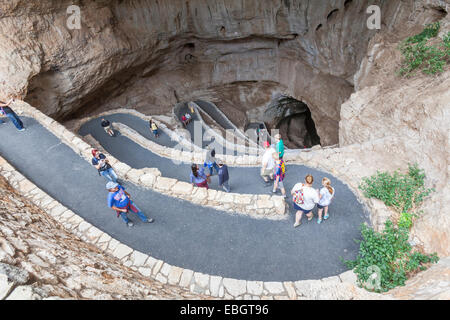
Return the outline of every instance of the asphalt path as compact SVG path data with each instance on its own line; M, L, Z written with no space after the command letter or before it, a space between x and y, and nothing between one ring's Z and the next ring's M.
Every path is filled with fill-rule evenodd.
M303 225L296 229L292 228L294 216L290 215L289 219L278 221L266 219L255 219L244 215L230 214L157 193L126 182L124 184L138 206L149 216L156 219L153 224L142 224L134 214L129 215L136 225L129 229L106 204L107 192L105 188L106 180L98 175L96 169L34 120L29 118L23 118L27 131L19 132L8 122L1 125L0 154L29 179L53 197L95 226L126 245L173 265L212 275L248 280L275 281L293 281L307 279L316 279L336 275L346 270L341 258L348 259L356 257L358 245L354 240L360 238L359 225L368 220L355 196L335 179L332 179L338 196L330 207L331 219L319 225L314 221L303 220ZM132 148L132 142L120 136L113 138L106 135L100 142L114 148L127 150L137 162L149 156L149 151ZM246 174L249 179L255 175L249 169ZM288 175L294 170L288 167ZM310 168L305 171L314 172Z
M182 181L190 182L191 163L175 163L170 159L158 155L144 148L127 137L122 135L116 130L117 136L113 138L106 134L100 124L102 118L97 118L89 121L82 125L79 132L82 136L90 134L104 147L107 152L113 155L119 160L136 169L156 167L161 171L162 176L176 179ZM333 204L339 211L349 210L348 203L353 203L357 200L354 195L344 183L327 173L301 165L286 165L286 176L284 182L285 187L288 194L294 185L303 180L307 174L312 174L316 180L315 187L320 188L320 183L323 177L327 177L332 181L332 185L338 190L339 196ZM266 186L260 175L260 167L229 167L229 171L231 192L245 194L272 194L272 186ZM166 135L156 139L145 124L147 122L136 116L128 114L114 114L107 117L109 121L119 122L127 125L148 139L165 146L174 147L174 142L165 143L171 139ZM214 189L219 189L217 175L211 177L210 187ZM353 212L356 213L360 208L355 207ZM206 167L204 172L209 173L209 171ZM282 195L278 189L278 195Z

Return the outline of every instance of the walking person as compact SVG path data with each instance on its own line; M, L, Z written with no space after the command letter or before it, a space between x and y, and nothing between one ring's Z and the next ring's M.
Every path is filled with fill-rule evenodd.
M190 123L192 119L191 115L187 112L185 115L186 119L186 125Z
M151 130L156 138L160 137L159 136L158 128L155 122L151 119L149 122L149 125Z
M98 171L99 175L103 176L104 177L108 180L117 183L117 175L115 172L104 154L99 152L97 149L94 149L91 151L93 156L92 160L92 164Z
M296 216L294 227L300 226L303 213L305 213L308 218L308 222L313 219L313 215L312 211L315 206L315 204L319 202L319 195L317 190L312 187L314 180L312 175L308 174L305 178L305 183L298 183L292 188L291 194L293 197L293 202L294 207L297 211Z
M216 162L215 153L215 149L210 146L208 146L204 163L204 167L208 167L210 174L210 176L214 175L214 168L218 173L219 168Z
M121 217L128 227L132 227L134 224L130 220L127 215L130 210L134 213L136 213L141 220L145 223L150 223L154 222L154 219L150 218L143 214L139 208L132 202L130 194L126 192L124 187L115 182L111 181L106 184L106 188L109 192L107 200L108 202L108 206L113 209L117 213L117 217Z
M322 221L322 216L323 210L325 215L324 215L323 219L326 220L330 217L329 216L328 208L331 202L335 195L335 189L331 186L331 182L328 178L324 177L322 180L322 184L323 188L320 189L319 193L319 197L320 199L317 206L318 206L318 218L317 222L319 225Z
M219 186L223 188L227 193L230 192L229 180L229 176L228 169L227 165L223 164L224 163L219 163L218 168L219 166L218 172L219 182Z
M109 134L112 138L114 135L114 131L112 127L112 124L107 120L103 118L101 120L101 125L107 134Z
M12 102L15 102L15 99L11 99L6 103L0 101L0 114L9 118L13 123L17 129L17 130L21 131L25 131L26 130L24 127L23 123L17 114L12 110L10 106Z
M283 159L284 155L284 143L282 139L280 134L276 134L275 136L276 146L276 150L278 153L280 159Z
M272 193L276 193L276 192L278 188L281 190L282 194L283 197L286 198L286 193L283 181L285 177L285 164L283 160L279 158L277 154L275 152L274 156L275 160L274 179L274 184Z
M181 120L185 128L187 127L187 119L185 115L182 115Z
M200 168L197 164L193 164L191 167L190 182L195 186L203 188L209 189L208 182L208 177L205 173L203 168Z
M267 140L264 144L265 151L262 157L262 163L261 170L260 174L264 181L265 182L265 186L270 186L271 184L270 180L274 180L274 170L275 164L274 155L276 152L271 146L269 142Z

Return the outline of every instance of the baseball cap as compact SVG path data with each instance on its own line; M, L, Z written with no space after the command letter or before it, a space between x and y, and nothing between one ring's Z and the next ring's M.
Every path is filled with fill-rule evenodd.
M110 181L110 183L109 181L106 185L106 189L108 190L116 188L118 185L119 187L119 184L115 182Z

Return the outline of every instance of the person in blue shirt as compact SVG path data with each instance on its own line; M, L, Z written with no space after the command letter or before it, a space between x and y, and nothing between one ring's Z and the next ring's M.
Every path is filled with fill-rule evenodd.
M219 167L218 173L219 181L219 186L223 186L222 187L226 192L230 192L229 179L228 167L222 163L219 163L218 167Z
M132 202L130 194L126 192L124 187L115 182L110 181L106 184L106 188L109 192L107 199L108 205L111 208L116 211L118 217L120 216L125 223L126 223L128 227L132 227L134 225L128 218L127 214L130 210L138 215L139 218L145 223L151 223L155 220L151 218L147 218L136 205Z
M205 173L203 168L198 166L196 163L191 166L190 181L194 186L201 187L208 189L209 189L208 182L208 177Z

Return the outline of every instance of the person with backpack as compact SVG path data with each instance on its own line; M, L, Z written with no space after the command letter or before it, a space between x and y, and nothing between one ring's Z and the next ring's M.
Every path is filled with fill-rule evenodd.
M158 128L155 122L151 119L149 122L150 129L153 133L156 138L160 137L159 136Z
M279 157L275 152L274 157L275 161L274 176L274 185L272 193L276 193L276 192L278 188L281 190L282 194L283 197L286 198L286 192L284 186L283 181L285 177L285 164L283 160L279 158Z
M114 136L114 132L111 122L103 118L101 120L101 125L105 132L111 136L112 137Z
M110 181L106 184L106 188L109 192L107 199L108 205L111 208L116 211L117 217L121 217L128 227L132 227L134 224L130 220L127 215L130 210L138 215L139 218L145 223L150 223L154 222L154 219L150 218L143 214L139 208L132 202L130 194L126 192L124 187L115 182Z
M294 209L297 210L294 228L300 226L303 213L305 213L308 218L308 222L313 219L313 215L312 211L315 206L315 204L319 202L319 194L317 190L312 187L314 180L312 175L308 174L305 178L305 183L297 183L290 192L293 197L293 201Z
M215 149L210 146L208 146L204 163L204 167L208 167L210 174L210 176L214 175L214 169L215 169L217 173L219 170L219 168L216 162L215 153Z
M6 103L0 101L0 114L9 118L15 126L16 127L18 131L23 131L27 130L24 127L23 123L17 114L12 110L10 106L12 102L16 102L15 101L14 99L11 99Z
M203 188L209 189L208 182L208 176L204 173L204 169L199 167L197 164L193 164L191 167L190 182L195 186Z
M323 218L326 221L329 217L328 207L330 204L335 195L335 189L331 186L331 182L328 178L324 177L322 180L323 189L322 187L319 192L319 197L320 199L317 206L318 206L318 218L317 223L319 224L322 222L322 212L324 211L325 215Z
M117 175L109 163L109 162L104 154L100 153L97 149L94 149L91 151L93 156L92 160L92 164L98 171L99 175L103 176L104 177L108 180L113 182L117 182Z
M229 179L228 167L222 163L219 163L218 168L219 166L218 172L219 182L219 186L221 186L227 193L230 192Z

